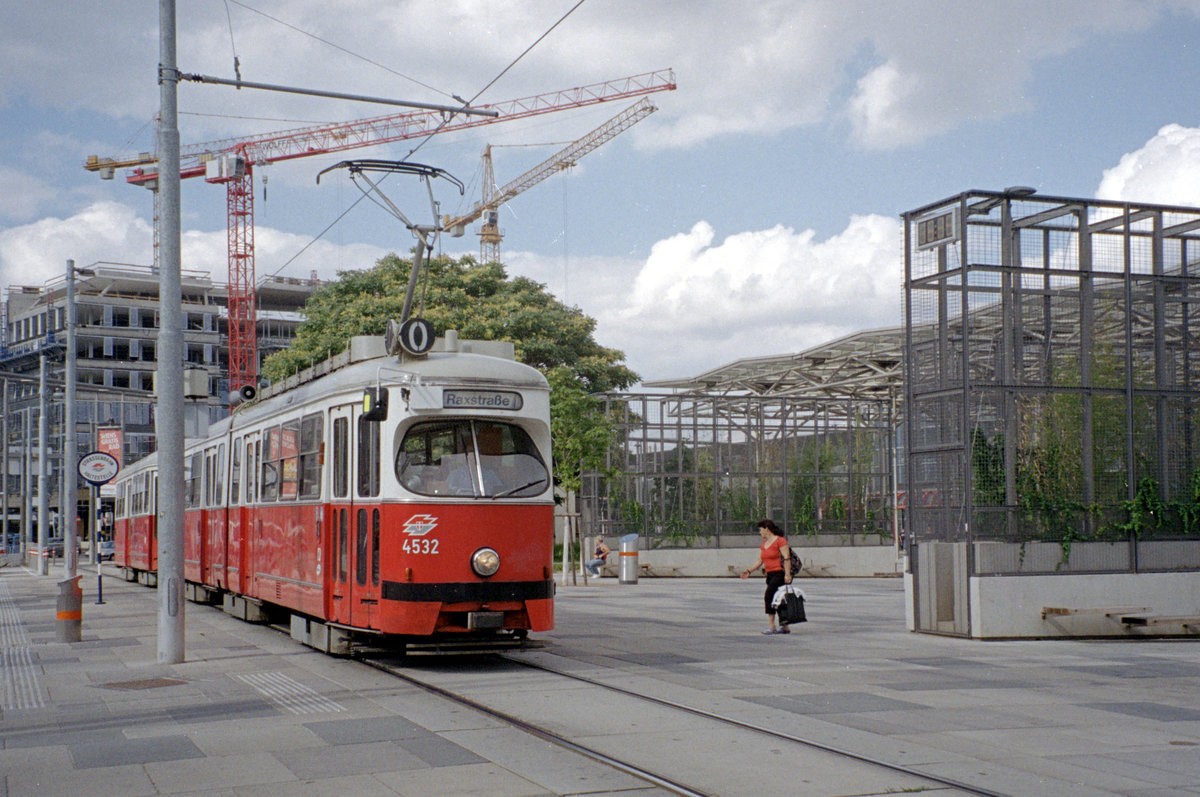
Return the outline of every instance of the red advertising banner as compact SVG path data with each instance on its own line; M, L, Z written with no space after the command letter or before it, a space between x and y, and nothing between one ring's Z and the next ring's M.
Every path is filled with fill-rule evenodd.
M117 460L118 465L123 465L122 458L122 429L118 427L102 427L97 430L97 451L109 454Z

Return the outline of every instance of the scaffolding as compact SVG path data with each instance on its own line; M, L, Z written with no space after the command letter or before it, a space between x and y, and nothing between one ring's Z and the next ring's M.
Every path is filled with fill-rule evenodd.
M1200 454L1196 418L1200 395L1200 209L1040 196L1026 188L997 192L971 191L905 214L905 396L908 438L904 487L913 499L907 525L916 541L957 542L1054 543L1061 553L1046 569L1082 572L1200 568L1194 545L1186 555L1152 556L1147 541L1200 539ZM1004 562L972 564L975 572L1029 571L1020 546ZM1070 555L1081 542L1108 542L1087 557Z

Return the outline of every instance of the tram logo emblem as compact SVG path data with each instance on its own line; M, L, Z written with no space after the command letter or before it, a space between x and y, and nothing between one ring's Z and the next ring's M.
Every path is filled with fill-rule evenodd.
M426 514L416 514L405 521L403 525L405 534L414 537L424 536L431 532L437 525L437 517Z

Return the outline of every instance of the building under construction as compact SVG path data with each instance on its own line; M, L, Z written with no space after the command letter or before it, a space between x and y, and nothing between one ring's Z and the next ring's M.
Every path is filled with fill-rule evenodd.
M159 276L153 267L101 262L76 270L77 449L81 454L96 449L98 429L118 430L118 460L126 466L155 450L154 375L158 366ZM0 506L7 508L9 539L29 523L40 457L46 457L47 485L55 515L63 470L63 403L61 397L66 349L66 273L41 285L8 287L4 305L3 337L0 348L4 411L0 433L0 459L8 463L0 495ZM188 429L194 432L229 413L228 286L213 282L207 273L186 270L182 275L185 356L191 394L186 408ZM289 345L302 318L301 311L319 281L270 276L257 284L257 356L260 361ZM39 448L41 403L40 380L43 363L46 370L47 449Z

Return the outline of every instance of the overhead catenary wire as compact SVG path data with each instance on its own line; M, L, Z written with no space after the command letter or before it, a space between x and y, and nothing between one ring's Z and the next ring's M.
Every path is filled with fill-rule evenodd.
M335 49L396 76L451 99L459 99L453 93L441 90L411 76L398 71L370 58L271 15L240 0L226 0L227 5L230 1L246 10L259 15L269 20Z
M473 105L482 95L496 83L554 30L583 4L586 0L579 0L573 6L481 89L468 101L464 102L465 106ZM406 160L418 151L450 121L451 117L447 117L442 123L416 145L403 159ZM456 97L454 98L462 102L462 98Z

